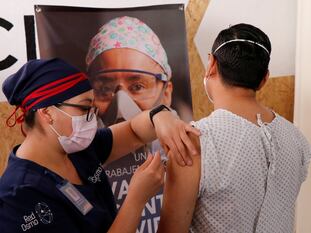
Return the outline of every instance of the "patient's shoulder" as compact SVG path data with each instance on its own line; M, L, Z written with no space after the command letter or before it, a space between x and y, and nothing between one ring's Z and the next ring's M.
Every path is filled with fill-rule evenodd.
M200 141L200 140L199 136L193 134L189 134L189 137L194 145L198 153L199 156L201 154Z

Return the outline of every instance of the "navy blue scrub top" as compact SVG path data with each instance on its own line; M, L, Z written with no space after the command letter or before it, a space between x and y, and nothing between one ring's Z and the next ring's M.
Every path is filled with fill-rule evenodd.
M110 154L112 147L112 133L110 129L99 129L91 145L85 150L69 155L84 185L74 185L94 207L84 216L77 208L56 186L63 183L65 180L50 170L34 162L16 157L16 151L19 146L15 147L10 155L7 169L0 180L0 233L7 233L29 232L60 233L92 233L107 232L113 221L116 215L116 208L114 199L108 179L102 166Z

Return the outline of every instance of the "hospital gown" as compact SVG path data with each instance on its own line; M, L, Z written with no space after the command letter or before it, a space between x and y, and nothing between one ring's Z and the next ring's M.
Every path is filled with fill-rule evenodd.
M294 228L295 203L301 184L306 178L311 155L310 145L304 137L295 126L276 113L273 122L267 124L262 122L258 114L258 125L257 125L227 110L220 109L215 111L208 117L192 124L201 131L200 141L201 147L201 174L199 194L190 230L190 232L213 233L292 233Z

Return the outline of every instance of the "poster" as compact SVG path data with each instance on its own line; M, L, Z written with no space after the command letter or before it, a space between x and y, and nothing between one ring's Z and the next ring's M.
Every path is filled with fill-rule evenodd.
M150 109L162 103L172 108L181 119L189 122L192 118L192 109L190 83L185 25L184 5L180 4L144 7L109 9L35 5L35 14L38 44L40 57L45 58L59 57L86 72L94 89L95 103L99 109L99 127L106 127L119 122L130 119L141 111ZM140 164L144 162L149 152L161 151L161 156L165 156L157 140L111 163L103 165L110 182L118 208L122 205L127 193L131 177ZM137 232L151 233L156 232L160 216L160 210L163 196L161 191L146 204Z

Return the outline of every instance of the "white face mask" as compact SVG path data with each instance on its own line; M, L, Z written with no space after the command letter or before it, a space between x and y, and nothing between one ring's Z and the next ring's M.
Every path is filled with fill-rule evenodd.
M210 71L207 76L203 78L203 81L205 92L210 102L213 103L213 101L209 94L207 89L207 85L208 79L210 75ZM210 69L210 66L209 68L211 60L209 56L208 60L207 69Z
M211 103L214 103L213 100L210 96L208 92L207 87L208 77L204 77L203 82L205 91L208 98Z
M119 90L115 95L114 100L113 100L108 108L101 118L102 122L103 122L103 126L107 127L118 122L119 122L118 119L129 120L131 119L143 111L140 108L134 100L123 90ZM152 106L154 107L158 105L161 101L165 90L164 87L161 93L155 102L156 103Z
M61 112L68 116L72 118L72 127L73 131L71 135L69 136L61 136L55 129L52 125L50 125L51 129L57 134L58 138L59 141L65 152L69 154L84 150L85 149L90 145L94 138L97 130L97 120L95 116L91 121L87 121L86 118L86 114L81 116L72 116L69 114L56 107L54 108L56 108Z
M101 120L103 124L102 127L107 127L118 122L131 119L142 111L132 98L124 91L123 90L119 90L115 95L109 106L101 117Z

